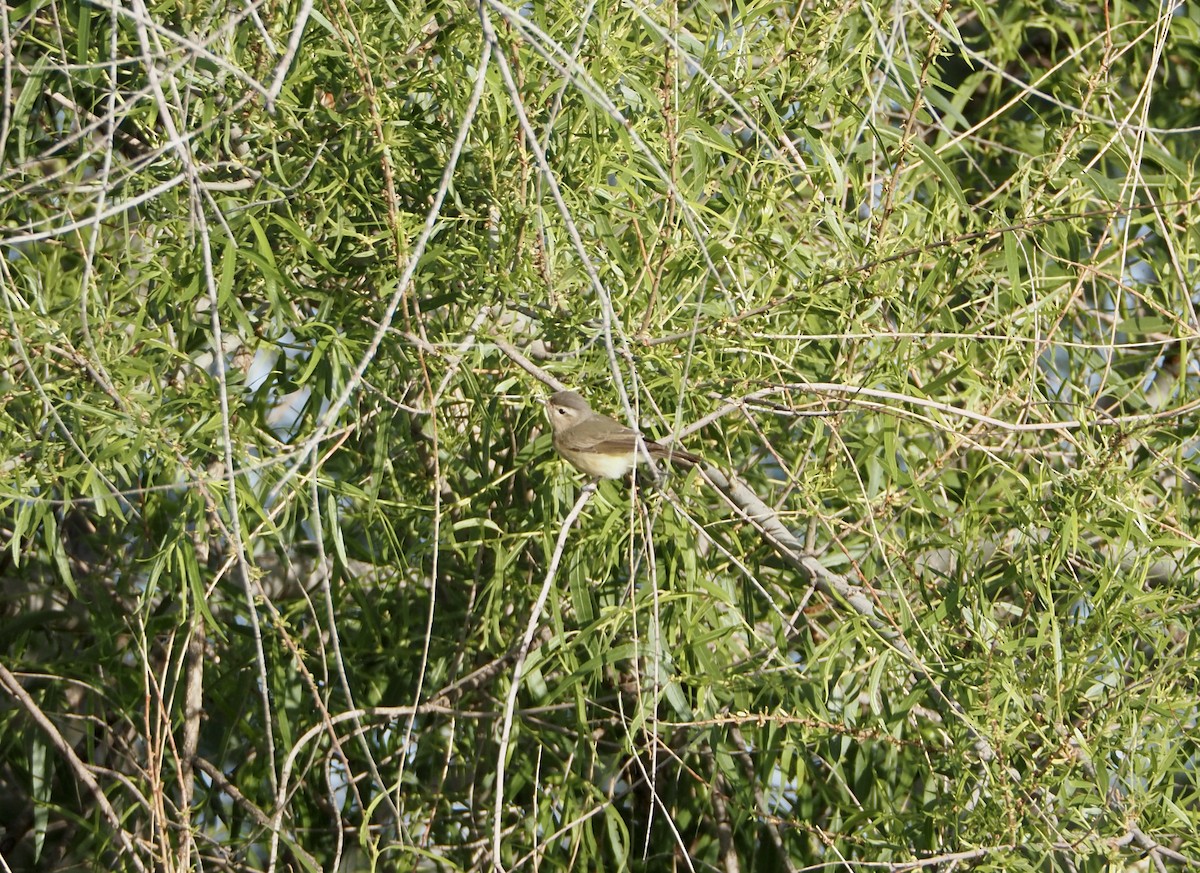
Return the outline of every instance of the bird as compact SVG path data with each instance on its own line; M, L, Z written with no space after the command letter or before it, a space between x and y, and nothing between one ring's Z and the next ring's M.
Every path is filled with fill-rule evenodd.
M594 412L586 400L575 391L558 391L545 400L553 434L553 444L560 455L579 471L591 477L613 479L622 478L646 457L638 448L638 433L607 416ZM703 464L702 459L696 455L643 438L642 443L650 456L690 465Z

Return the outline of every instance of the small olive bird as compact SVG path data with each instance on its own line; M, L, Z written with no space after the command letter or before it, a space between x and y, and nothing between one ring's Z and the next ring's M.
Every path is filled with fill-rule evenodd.
M646 458L638 449L638 433L603 414L594 413L585 399L572 390L552 394L546 401L553 434L553 444L560 455L581 472L593 477L614 479L622 477ZM643 438L643 443L650 456L691 465L702 463L702 459L690 453Z

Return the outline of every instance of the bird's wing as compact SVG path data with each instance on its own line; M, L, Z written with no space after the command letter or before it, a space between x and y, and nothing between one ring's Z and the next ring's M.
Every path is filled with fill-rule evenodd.
M569 431L559 436L561 446L569 451L578 451L593 452L604 455L617 455L633 453L636 448L636 433L629 428L621 427L612 429L604 433L578 434ZM657 457L669 457L673 460L681 460L686 463L699 464L703 463L703 459L678 447L668 447L648 438L643 437L648 452Z
M703 464L703 459L676 446L666 446L648 438L644 438L646 449L654 457L668 458L673 461L681 461L691 464ZM637 446L631 434L613 438L600 440L588 447L589 450L602 454L621 454L632 453Z
M587 449L600 454L625 454L633 452L636 447L636 441L633 433L599 439L590 442ZM646 441L648 447L654 445L651 440Z

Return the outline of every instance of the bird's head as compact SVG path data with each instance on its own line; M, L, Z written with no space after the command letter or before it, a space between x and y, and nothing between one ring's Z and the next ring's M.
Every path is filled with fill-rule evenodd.
M559 433L573 426L589 414L591 410L589 404L578 393L571 391L561 391L552 395L545 400L551 425L554 432Z

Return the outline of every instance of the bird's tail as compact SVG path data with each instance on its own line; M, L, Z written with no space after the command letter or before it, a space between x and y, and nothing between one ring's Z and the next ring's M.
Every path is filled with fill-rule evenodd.
M672 463L681 463L687 466L703 465L704 460L698 456L677 447L665 446L660 444L656 444L656 450L651 453L656 457L670 461Z

